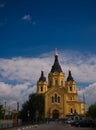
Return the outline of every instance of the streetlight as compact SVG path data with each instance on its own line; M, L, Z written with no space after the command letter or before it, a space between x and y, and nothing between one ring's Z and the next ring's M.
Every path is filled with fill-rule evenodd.
M6 101L3 103L5 104L4 113L4 121L6 117Z

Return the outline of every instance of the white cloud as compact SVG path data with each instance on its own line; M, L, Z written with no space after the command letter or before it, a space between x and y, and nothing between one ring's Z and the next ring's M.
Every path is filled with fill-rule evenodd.
M28 83L13 85L7 84L3 82L0 82L0 94L1 102L4 106L6 100L6 104L7 108L9 105L11 109L11 107L16 109L16 106L17 102L22 103L27 100L28 100L29 95L33 92L36 92L36 86L32 86L30 87L28 86L32 84ZM15 107L12 106L12 104L15 104Z
M96 101L96 81L95 83L88 85L90 86L85 87L85 89L80 89L82 90L78 91L78 94L81 99L82 100L83 100L83 96L84 94L86 106L87 108L91 105L89 104L94 104Z
M25 15L21 18L26 21L31 21L31 19L32 19L30 14L26 14L28 15Z
M0 61L0 96L3 97L7 97L5 98L10 99L9 101L13 102L17 101L22 102L26 100L28 98L29 94L36 91L36 84L40 76L42 68L43 70L44 68L44 72L47 79L48 73L49 73L54 62L54 59L53 52L45 54L43 54L40 56L35 58L33 57L30 58L20 57L8 59L5 59L1 58ZM65 78L67 78L69 66L71 66L72 74L73 78L77 83L78 86L78 82L90 84L89 85L88 87L87 85L84 91L84 92L86 96L86 102L88 106L92 103L91 100L94 102L96 98L95 81L96 83L96 55L90 55L88 54L84 55L79 52L64 51L59 53L59 61L61 65L62 69L65 74ZM90 94L90 92L92 92L91 96L89 96ZM88 89L89 87L89 91Z
M96 56L95 54L93 55L86 54L86 55L79 52L72 52L68 51L70 52L64 52L66 53L62 52L61 55L61 61L62 65L65 65L62 67L66 73L66 68L67 70L70 65L71 67L72 73L74 77L77 82L95 82L96 80L96 75L95 77L96 73L95 74L96 66L96 62L95 58L96 60Z
M41 74L39 74L43 64L45 71L47 75L51 69L51 67L54 61L54 59L49 57L48 59L48 57L34 58L24 58L20 57L22 58L5 59L0 59L0 66L1 70L4 70L1 73L3 77L6 77L11 80L32 80L36 82L36 77L37 77ZM72 72L77 81L84 82L95 81L96 79L94 70L95 70L96 65L92 65L88 64L84 61L86 63L80 63L82 64L78 65L78 61L76 61L76 64L72 63L72 60L71 63ZM68 69L69 63L66 62L68 61L68 57L66 56L67 58L62 59L61 63L62 69L67 75L67 71ZM66 59L67 61L65 61ZM34 73L34 77L33 75Z
M22 17L22 20L30 22L30 25L31 23L34 27L37 23L35 22L37 21L33 21L31 15L29 14L25 15Z

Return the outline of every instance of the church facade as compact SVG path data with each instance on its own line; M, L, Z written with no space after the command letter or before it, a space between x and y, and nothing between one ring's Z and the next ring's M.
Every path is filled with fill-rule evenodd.
M55 56L54 63L51 69L51 70L48 75L48 83L46 80L46 76L45 78L44 73L45 72L41 71L41 75L37 83L37 94L43 94L45 99L45 118L56 119L60 119L64 118L68 115L70 116L76 113L79 115L84 115L85 113L85 103L83 101L79 101L77 92L76 87L76 83L72 76L71 71L71 70L68 71L68 75L66 79L65 80L65 75L63 71L62 70L61 65L59 63L57 51L54 56Z

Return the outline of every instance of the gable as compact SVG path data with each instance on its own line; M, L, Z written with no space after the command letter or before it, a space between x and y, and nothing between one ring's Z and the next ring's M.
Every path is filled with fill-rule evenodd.
M55 93L60 95L64 95L65 92L64 88L61 88L57 87L59 88L53 87L49 89L45 94L46 95L53 95Z

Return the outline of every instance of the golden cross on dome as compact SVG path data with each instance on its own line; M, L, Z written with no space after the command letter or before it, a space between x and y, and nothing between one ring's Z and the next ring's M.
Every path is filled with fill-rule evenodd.
M55 56L58 56L57 48L55 48Z

